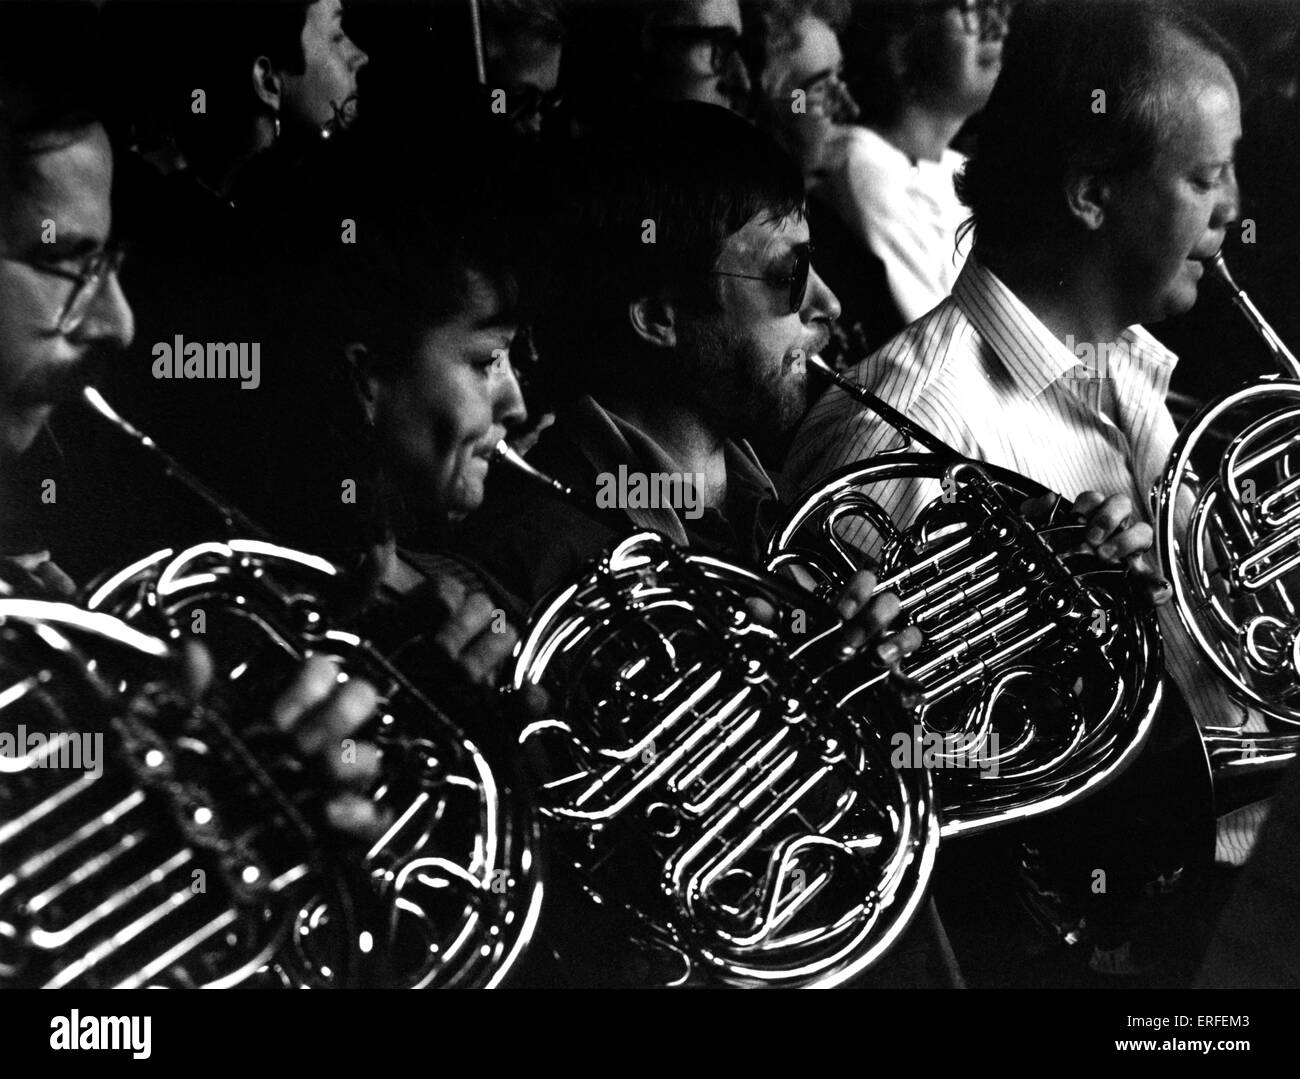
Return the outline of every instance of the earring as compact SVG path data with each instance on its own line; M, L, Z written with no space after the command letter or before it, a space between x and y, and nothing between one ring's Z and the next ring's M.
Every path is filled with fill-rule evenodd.
M281 122L278 114L273 117L273 136L272 145L275 145L279 141L281 134Z

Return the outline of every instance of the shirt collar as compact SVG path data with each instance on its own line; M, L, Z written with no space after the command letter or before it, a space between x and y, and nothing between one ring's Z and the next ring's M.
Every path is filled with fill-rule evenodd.
M1009 288L999 278L972 255L966 262L953 287L953 297L981 337L995 353L1018 386L1031 398L1037 398L1045 389L1079 364L1079 357L1066 348Z
M967 260L953 288L953 298L983 339L988 343L1013 379L1031 397L1037 397L1050 385L1083 362L1080 354L1074 353L1055 337L1015 294L972 254ZM1177 357L1139 324L1125 329L1119 339L1129 347L1125 351L1138 368L1164 368L1152 374L1167 380L1177 362Z
M582 395L564 410L575 442L597 472L616 472L620 464L631 468L669 472L680 471L680 466L655 439L624 419L608 411L589 395ZM754 498L777 495L775 485L748 442L728 440L724 445L728 474L728 499L733 498L741 489ZM638 526L658 529L680 543L687 544L687 539L683 525L672 509L628 510L627 514Z

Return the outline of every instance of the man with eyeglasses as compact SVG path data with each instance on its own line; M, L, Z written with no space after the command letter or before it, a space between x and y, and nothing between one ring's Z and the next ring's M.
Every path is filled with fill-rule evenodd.
M806 407L804 358L822 347L839 305L813 269L800 174L768 139L742 119L711 105L679 103L648 110L574 167L571 203L548 234L548 274L535 328L538 349L557 377L558 420L542 434L528 460L578 493L588 512L509 474L490 476L485 504L465 521L454 543L512 593L530 603L566 582L610 544L637 529L657 530L679 544L755 566L779 508L773 484L746 440L771 437L794 424ZM872 644L884 666L893 666L920 641L915 632L884 636L898 608L892 597L870 597L874 582L864 574L847 589L840 606L852 649ZM663 490L662 480L675 481L676 501L632 496L633 486Z
M741 55L742 19L739 0L659 0L645 19L641 44L643 93L651 101L694 101L717 105L744 114L750 110L751 81Z
M0 462L12 460L32 446L58 401L79 387L96 356L129 343L133 331L132 316L117 278L122 252L108 245L108 200L88 200L78 197L87 188L107 189L112 168L107 136L97 125L76 139L72 133L8 134L4 167L8 171L0 236ZM15 171L27 173L20 185Z
M757 5L749 30L761 68L759 121L801 168L809 191L808 210L811 230L818 243L818 267L844 306L822 358L838 368L861 358L903 327L890 295L883 261L853 234L826 201L821 189L844 169L844 155L856 129L850 126L860 111L843 78L844 60L838 36L850 16L849 0L765 0ZM767 451L775 460L781 451L774 447Z
M966 214L954 191L954 178L965 158L951 145L966 124L986 103L999 73L1010 8L1009 0L951 0L947 3L900 0L874 0L859 6L841 38L852 69L853 92L863 107L858 124L843 130L833 165L826 170L819 192L834 217L856 242L881 260L887 272L888 294L880 299L898 310L902 326L922 316L949 294L966 255L957 244L958 229Z
M516 134L526 136L540 136L548 119L560 108L563 98L558 84L565 37L558 0L483 0L481 7L486 71L485 87L489 92L504 89L507 117Z
M98 362L120 353L133 339L133 317L117 276L121 255L112 245L110 194L114 165L108 134L95 115L96 27L94 12L81 6L10 4L0 7L0 475L31 448L57 406L75 396L93 375ZM370 842L387 827L367 791L377 774L378 752L366 743L345 760L337 746L371 718L380 699L372 686L358 678L340 684L337 663L322 656L306 659L271 708L272 722L296 735L304 756L316 756L332 787L323 812L336 829ZM43 552L13 552L8 508L0 507L0 595L30 595L71 601L75 585ZM182 644L190 682L197 687L208 681L211 665L199 647ZM59 65L48 60L40 42L60 41ZM39 491L24 491L22 497L39 498Z

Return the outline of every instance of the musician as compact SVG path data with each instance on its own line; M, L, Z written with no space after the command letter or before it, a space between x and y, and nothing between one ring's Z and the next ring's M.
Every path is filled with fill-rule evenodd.
M905 323L893 298L883 259L846 222L835 201L848 164L847 154L862 131L852 123L861 110L846 84L840 34L849 20L848 0L770 0L759 5L746 29L761 65L758 119L802 169L808 190L807 211L820 274L835 293L843 308L822 358L838 369L856 362L894 335Z
M1113 563L1135 554L1150 541L1148 492L1168 456L1176 432L1164 399L1177 360L1140 326L1185 311L1195 302L1204 259L1217 252L1239 210L1233 156L1241 133L1237 62L1231 49L1208 25L1176 5L1056 3L1021 8L1004 56L1002 73L983 116L980 139L958 185L974 226L974 248L948 299L856 368L853 377L963 453L1019 472L1069 497L1089 501L1088 489L1111 493L1101 512L1132 525L1125 540L1102 543L1097 552ZM899 443L894 431L841 393L829 392L811 409L795 440L785 477L796 488ZM1242 723L1196 662L1192 647L1171 607L1160 614L1171 672L1201 723ZM937 482L919 480L886 484L872 493L902 523L942 492ZM1171 590L1165 585L1155 599L1167 602Z
M565 33L558 0L484 0L481 6L486 85L489 90L504 89L506 113L515 132L524 136L541 136L545 124L562 102L559 85Z
M185 47L166 63L185 66L167 89L172 121L191 179L219 201L233 198L250 162L273 148L283 155L311 148L323 133L336 134L353 126L360 114L359 75L370 59L346 33L342 0L293 0L283 3L186 5L164 15ZM202 110L195 107L193 89L203 90Z
M957 244L957 231L966 214L954 191L954 178L965 158L952 145L966 124L986 103L999 73L1010 8L1008 0L954 0L947 4L920 3L915 0L880 0L859 7L842 37L850 66L849 81L865 112L858 124L849 129L822 187L823 196L855 238L884 261L892 300L905 325L927 313L950 293L967 251Z
M93 375L96 364L126 348L134 332L132 313L117 276L120 259L113 244L110 199L114 162L108 136L93 109L93 72L98 71L91 13L62 5L52 19L50 7L9 5L0 14L0 284L0 470L31 448L57 404L74 395ZM344 831L371 840L387 825L364 792L378 773L378 750L365 743L345 760L333 747L371 718L379 701L375 689L360 678L340 683L337 663L322 656L307 659L270 709L272 719L281 729L294 731L303 753L317 757L337 786L325 808L329 821ZM47 551L7 560L0 591L71 599L73 582L50 562ZM488 620L467 594L448 619L438 640L472 679L482 678L471 631ZM190 682L198 690L210 680L211 664L202 648L184 646ZM53 68L37 43L58 39L67 68ZM0 506L0 540L9 514Z
M742 51L742 17L740 0L649 0L640 4L575 3L572 9L572 47L566 51L566 96L573 101L575 115L588 130L620 129L632 121L635 109L649 102L700 101L747 114L751 106L752 84Z
M576 575L589 559L635 528L658 530L680 544L755 565L781 510L774 485L749 445L749 439L774 437L797 422L806 407L805 356L820 351L840 307L809 262L803 186L798 169L759 131L721 109L685 102L637 116L633 134L612 140L575 170L591 185L575 191L573 211L546 242L553 293L538 303L537 343L569 400L528 458L541 470L564 481L589 505L588 514L510 476L492 477L483 509L468 518L456 537L456 548L476 559L510 590L530 603ZM919 640L910 630L880 646L882 661L892 666ZM868 605L873 634L892 621L896 600L879 597ZM857 578L841 614L855 616L872 588L870 574Z
M508 590L500 589L474 561L446 555L448 523L462 520L482 503L491 460L499 442L522 429L528 415L511 356L521 312L511 196L524 197L508 167L509 145L475 144L460 175L450 178L413 164L406 183L384 178L356 194L357 242L321 253L319 273L301 280L301 310L294 327L311 328L301 378L318 378L334 364L345 375L348 393L333 416L321 414L318 397L312 404L312 425L330 424L335 442L354 451L330 470L321 464L307 482L337 504L340 480L356 478L359 509L366 505L391 552L390 570L400 581L404 561L434 576L453 616L436 643L478 682L493 683L518 638L513 627L525 613Z

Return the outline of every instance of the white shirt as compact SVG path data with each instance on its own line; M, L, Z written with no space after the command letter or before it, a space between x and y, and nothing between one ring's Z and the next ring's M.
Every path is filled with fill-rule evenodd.
M954 177L966 158L947 148L939 161L913 160L878 134L867 128L851 127L845 137L843 163L821 182L816 190L840 217L854 236L883 260L891 293L906 324L916 320L949 295L966 256L956 250L957 229L969 214L955 195Z
M1129 328L1102 361L1080 346L1083 358L1065 347L993 273L970 258L955 284L952 297L845 374L967 456L1011 469L1071 499L1088 490L1129 496L1137 512L1150 522L1149 492L1172 448L1177 431L1164 401L1177 358L1140 327ZM832 386L809 412L796 436L785 469L788 492L792 495L837 469L885 450L906 448L909 441L846 394ZM1244 715L1210 673L1171 604L1159 609L1167 666L1199 725L1241 725ZM938 480L881 483L870 493L899 525L909 525L919 510L943 494ZM864 524L844 528L845 538L871 551L873 538Z

